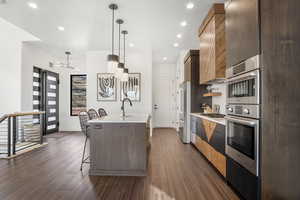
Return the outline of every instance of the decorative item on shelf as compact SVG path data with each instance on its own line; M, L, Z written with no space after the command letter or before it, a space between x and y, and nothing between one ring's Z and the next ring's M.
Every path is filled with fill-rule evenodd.
M122 33L124 37L123 42L124 40L124 48L123 46L124 54L124 67L123 74L121 78L121 81L124 82L128 81L128 77L129 77L128 75L129 71L128 67L126 67L125 63L126 65L126 36L128 33L128 31L124 30L123 29Z
M115 10L119 9L118 8L117 4L110 4L109 7L112 11L112 53L108 55L107 59L108 63L108 73L115 73L116 70L118 66L119 60L119 56L114 54L114 30L115 14Z
M213 112L212 109L208 104L204 103L204 105L203 103L201 108L203 109L203 113L212 113Z
M115 72L117 78L121 79L123 75L124 69L124 63L121 63L120 59L121 61L121 24L122 24L125 22L121 19L117 19L116 22L119 26L119 46L118 51L119 53L118 54L120 63L119 61L118 66L116 70L116 74Z
M222 96L222 93L217 91L220 89L218 88L214 88L213 86L209 85L208 87L207 85L207 90L208 92L202 95L205 97L220 96Z
M124 98L128 98L132 101L140 101L141 99L141 74L139 73L129 73L128 76L128 81L120 83L120 98L121 102Z
M53 62L55 63L51 62L49 63L49 67L53 68L56 67L70 69L72 70L79 71L79 69L71 65L70 60L70 56L73 54L69 51L67 51L65 52L66 58L66 63L60 62Z
M98 73L97 76L97 100L100 101L116 101L117 99L117 80L113 73Z

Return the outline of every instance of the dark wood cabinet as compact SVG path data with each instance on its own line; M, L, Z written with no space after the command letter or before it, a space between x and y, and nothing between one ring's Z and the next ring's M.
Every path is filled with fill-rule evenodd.
M260 39L259 20L260 22L259 13L259 0L227 0L225 4L225 9L226 39L226 50L227 68L237 64L243 61L256 55L260 54Z
M260 198L259 193L260 195L259 189L260 191L260 183L259 178L254 175L247 170L232 159L229 156L227 159L227 176L226 178L232 187L246 200L259 200Z
M208 92L206 87L208 86L204 85L199 85L199 50L189 50L189 51L185 57L184 62L184 83L190 82L191 94L191 100L190 98L191 104L191 112L203 112L202 105L203 104L207 104L211 106L212 104L212 98L210 97L203 97L204 94Z
M211 143L209 144L215 148L213 149L215 149L222 154L225 155L225 126L223 125L217 124L215 129L215 133L213 134L211 139L209 143Z
M261 0L261 29L263 70L262 75L262 125L261 129L262 141L262 160L261 164L262 188L262 199L265 200L279 199L300 200L300 95L300 23L300 11L300 0Z

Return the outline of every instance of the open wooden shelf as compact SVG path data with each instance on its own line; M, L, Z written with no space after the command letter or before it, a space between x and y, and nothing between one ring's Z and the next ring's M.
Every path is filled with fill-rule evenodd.
M218 92L210 92L212 93L207 93L203 94L204 97L208 97L217 96L222 96L222 93Z

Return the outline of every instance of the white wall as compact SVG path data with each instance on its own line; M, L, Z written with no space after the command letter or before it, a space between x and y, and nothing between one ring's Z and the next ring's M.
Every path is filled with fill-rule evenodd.
M0 92L0 114L21 111L21 57L22 41L38 41L39 39L19 28L15 26L0 18L0 31L1 35L0 40Z
M58 60L65 61L56 57L52 55L38 44L34 43L24 43L22 50L22 91L21 95L22 99L21 110L24 111L29 111L33 109L32 98L32 88L33 76L32 78L33 70L33 66L58 73L60 78L59 93L59 111L60 131L80 131L80 126L78 117L74 116L70 116L70 74L81 74L85 72L85 57L81 57L77 58L72 57L72 64L80 69L79 72L72 70L61 68L49 68L49 62L53 62Z
M127 53L127 61L129 68L129 72L134 72L141 73L141 102L133 102L133 106L126 105L125 110L126 108L127 113L152 113L152 52L151 48L145 48L145 50L139 51L131 51ZM97 109L101 107L105 109L108 113L112 114L121 114L121 110L120 91L120 83L117 84L117 101L113 102L105 102L97 101L97 73L107 73L107 56L111 51L95 51L93 52L88 52L86 56L86 61L88 80L87 96L87 100L88 108L93 108Z

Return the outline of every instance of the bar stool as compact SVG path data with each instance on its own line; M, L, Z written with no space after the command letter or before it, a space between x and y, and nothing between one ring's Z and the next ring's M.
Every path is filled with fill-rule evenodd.
M82 167L84 163L91 163L87 161L89 158L89 156L85 158L85 153L87 141L89 137L87 130L88 126L89 116L87 112L83 111L81 112L80 112L78 116L79 116L79 119L82 132L85 136L85 140L84 147L83 151L81 164L80 171L82 171Z
M99 116L96 110L94 109L89 109L88 112L89 119L91 120L99 118Z
M99 116L102 117L107 116L107 112L104 110L106 109L100 108L99 107L98 112Z

